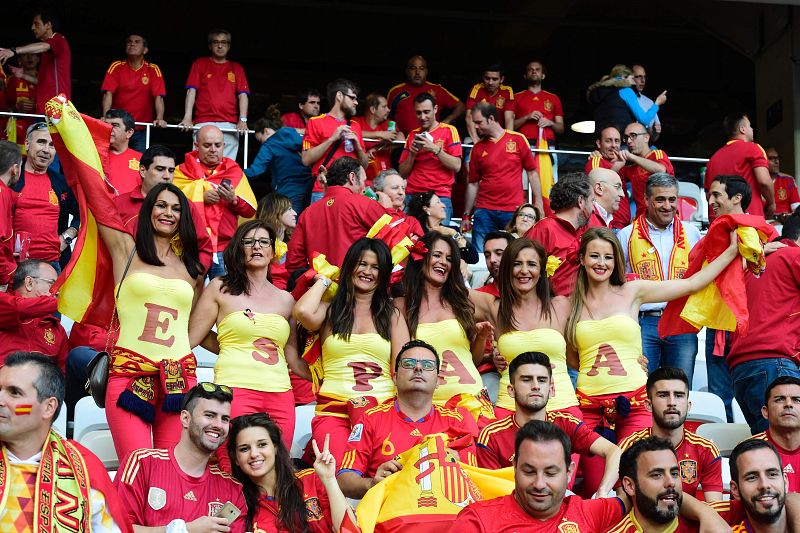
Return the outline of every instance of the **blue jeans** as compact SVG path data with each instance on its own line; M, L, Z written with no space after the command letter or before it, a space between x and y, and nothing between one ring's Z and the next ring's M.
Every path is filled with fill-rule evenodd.
M768 385L778 377L789 375L800 379L800 366L792 360L784 358L766 358L739 363L731 369L735 395L753 435L768 429L768 421L761 415L761 408L764 404L764 398Z
M473 222L472 235L472 243L478 254L483 254L485 235L493 231L504 229L511 219L513 215L513 211L492 210L480 208L475 210L472 221Z
M223 252L215 252L216 261L212 261L211 265L207 273L208 280L212 280L215 278L226 274L226 269L224 263L223 256Z
M640 313L639 322L641 329L643 351L648 360L648 374L660 367L677 367L684 370L689 380L690 390L693 376L694 365L698 347L697 334L685 334L670 336L661 339L658 334L658 328L659 316L647 316Z
M310 200L309 205L314 203L319 200L324 196L324 192L312 192L310 198Z
M75 405L82 397L86 396L85 388L84 386L88 378L88 372L87 368L93 357L96 355L97 351L87 346L79 346L69 351L66 362L66 392L65 401L69 420L74 419L74 409Z
M707 374L708 380L708 390L721 398L725 406L727 422L732 423L733 419L732 401L734 396L733 382L724 356L715 356L713 352L717 330L706 328L706 344L705 349ZM723 354L727 357L729 338L730 334L726 331L726 346Z
M446 217L441 223L442 226L448 226L450 225L453 212L452 202L450 197L439 196L440 201L444 204ZM408 207L411 201L414 197L420 196L421 193L408 193L405 199L405 204L404 208L407 213Z

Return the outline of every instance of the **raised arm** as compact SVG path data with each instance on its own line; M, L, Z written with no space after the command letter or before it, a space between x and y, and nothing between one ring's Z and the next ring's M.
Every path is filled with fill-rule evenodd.
M391 357L390 366L391 372L393 372L396 358L402 346L410 340L410 334L406 320L405 315L399 308L395 307L393 311L391 333Z
M329 451L329 445L330 435L326 434L324 443L324 447L321 452L316 442L312 438L312 445L315 456L314 468L326 491L330 507L333 529L335 532L339 532L345 514L349 514L353 523L356 523L356 518L352 509L347 502L337 481L336 476L336 462L334 457Z
M326 278L316 274L314 284L297 302L294 307L292 314L295 319L306 329L313 332L319 331L324 324L329 304L321 300L328 287L324 281Z

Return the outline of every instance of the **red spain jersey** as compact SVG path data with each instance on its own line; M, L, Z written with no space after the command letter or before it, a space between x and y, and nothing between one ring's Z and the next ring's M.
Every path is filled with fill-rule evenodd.
M613 229L621 229L631 223L631 213L629 200L627 194L627 190L623 189L624 196L620 203L618 210L614 213L612 221L608 226ZM589 157L583 171L587 174L593 169L598 168L612 169L612 163L604 158L600 157Z
M54 33L50 38L44 40L51 48L41 54L38 72L38 79L36 105L38 114L44 114L45 106L48 100L63 92L69 100L71 96L71 51L66 39L61 33Z
M643 526L637 520L632 509L616 526L609 529L607 533L647 533ZM680 517L676 517L670 524L666 524L664 531L670 533L696 533L699 529L699 523L684 519Z
M407 179L407 193L422 193L433 190L438 196L450 198L452 194L452 188L455 178L455 172L446 168L434 153L426 150L422 150L416 154L414 165ZM440 146L449 155L460 158L462 154L462 148L457 128L440 122L432 129L428 131L436 145ZM416 135L421 133L421 128L416 128L409 135L400 158L401 164L411 155L409 149Z
M513 90L510 86L501 85L495 93L491 94L485 87L484 82L474 84L470 92L466 102L466 108L468 112L474 107L476 103L487 102L497 107L499 124L505 128L512 129L514 124L505 125L504 111L516 112L516 108Z
M790 451L783 448L776 443L771 436L769 430L755 435L751 438L765 440L773 444L780 455L783 471L787 479L787 492L800 492L800 464L800 448Z
M333 522L327 493L320 479L313 469L305 469L295 473L297 482L301 489L305 506L305 511L310 533L330 533L333 529ZM253 531L261 533L294 533L278 522L279 507L276 503L274 498L261 496L259 500L259 507L253 525Z
M185 87L196 89L196 97L194 111L194 123L213 122L226 122L237 123L239 114L238 99L239 94L249 94L250 90L244 70L240 64L227 60L222 63L217 63L208 56L196 59L192 65Z
M380 150L376 150L369 158L369 162L366 170L367 182L367 186L371 186L373 179L382 171L391 168L391 146ZM370 127L365 117L354 117L352 122L357 122L361 128L362 136L370 137L371 135L363 133ZM386 120L368 131L388 131L388 120ZM379 145L381 141L364 141L365 146L367 151L371 150Z
M565 497L557 514L546 521L539 520L526 513L518 503L513 493L506 496L472 503L462 510L451 527L450 533L519 533L525 531L539 531L543 533L557 532L562 533L593 533L606 532L623 517L625 510L623 503L617 498L606 498L586 500L574 495Z
M13 222L14 233L28 232L31 236L29 254L30 259L37 259L50 262L59 260L60 254L60 243L58 229L58 221L60 210L60 202L66 200L66 197L60 198L53 189L49 175L45 172L41 174L26 171L24 187L18 194Z
M705 189L709 190L714 177L718 175L738 175L743 177L752 188L752 199L747 212L752 215L764 215L763 204L753 169L761 167L768 168L768 161L764 150L758 143L739 140L732 140L712 155L706 167L705 182ZM715 216L713 210L709 209L709 221L713 220Z
M638 212L646 212L645 189L647 180L651 173L636 164L629 164L624 166L619 170L619 174L624 183L630 183L632 187L632 197ZM653 150L647 155L646 159L664 165L666 168L665 172L674 176L674 168L667 155L663 150Z
M538 222L526 232L525 237L540 242L544 247L547 255L557 257L561 262L550 280L556 295L569 296L574 289L578 266L578 252L580 244L580 235L571 223L554 215L545 218Z
M174 448L164 449L138 449L130 454L115 479L119 495L126 508L130 522L135 525L154 527L166 525L177 517L189 522L204 516L214 516L230 500L243 514L230 525L233 533L244 533L246 506L241 485L215 465L208 467L200 477L188 476L178 465L174 455Z
M16 267L16 262L13 254L15 245L14 241L13 218L17 194L0 180L0 285L5 285L11 283Z
M562 104L558 96L547 91L542 90L536 94L528 89L515 93L516 116L521 117L529 114L535 111L540 111L544 117L554 122L556 117L563 117L563 111ZM530 140L538 140L539 135L538 133L539 127L537 122L531 121L526 121L519 130L524 136ZM546 140L550 141L555 139L555 134L552 127L546 127L543 132Z
M64 373L69 348L67 334L60 322L51 314L43 314L38 317L6 323L0 331L0 365L1 367L6 357L18 351L27 351L38 352L51 358Z
M476 447L478 455L478 466L483 468L496 469L513 466L516 433L520 428L512 414L488 424L480 433ZM556 411L547 412L547 420L560 428L569 437L571 442L572 452L585 456L589 454L591 445L601 436L584 425L583 421L568 413Z
M478 428L474 418L465 411L447 409L435 404L429 414L421 419L414 421L401 412L397 401L387 401L379 405L367 410L359 423L353 426L339 472L352 471L362 476L373 477L380 465L422 442L427 435L445 433L453 437L467 435L478 438ZM476 466L475 448L474 443L459 451L461 461Z
M297 110L293 112L285 113L281 117L284 126L299 129L303 129L306 127L306 123L303 118Z
M166 97L165 83L161 71L157 65L146 61L137 69L132 68L127 61L115 61L109 66L100 89L112 93L112 108L125 110L132 115L135 121L152 123L154 119L154 109L156 97Z
M418 125L413 102L417 95L427 92L434 96L438 110L435 120L439 120L444 110L451 110L457 106L460 100L441 85L426 82L420 86L413 86L408 83L403 83L395 86L390 89L387 96L387 101L390 108L390 117L396 121L398 130L406 135Z
M713 442L690 431L684 429L684 437L676 449L677 460L679 465L682 482L683 492L692 496L696 495L700 486L704 492L714 491L721 493L723 489L722 478L722 461L718 450ZM652 436L652 428L646 428L628 436L619 443L620 449L625 450L637 441L648 438Z
M310 118L307 123L305 132L302 143L302 150L306 151L321 144L329 138L339 126L347 124L347 120L341 120L329 114L324 114ZM347 156L355 158L356 156L354 152L346 152L343 141L337 144L339 145L325 167L329 168L331 163L340 157ZM364 144L361 126L357 121L349 121L350 129L355 134L360 145L364 148ZM312 175L316 176L319 168L327 157L328 152L325 152L317 161L312 164L311 171ZM313 192L323 192L323 187L318 180L314 180Z
M37 86L26 80L15 76L10 76L7 81L5 95L6 105L12 110L29 113L35 112L35 108L26 111L22 106L25 103L29 103L35 106L37 97ZM16 143L24 147L27 128L33 123L33 119L21 117L16 117ZM0 132L0 137L5 138L5 129Z
M141 177L139 173L139 161L141 157L142 153L129 148L120 154L115 154L109 151L109 158L108 179L117 191L117 195L122 195L141 187Z
M734 533L747 533L753 530L748 528L749 523L747 520L745 511L740 500L724 500L715 502L706 503L711 507L732 527Z
M790 207L794 204L800 203L800 196L794 179L790 176L781 174L773 179L774 194L776 205L776 213L792 213L794 210Z
M469 166L469 182L479 182L475 208L505 211L513 211L525 201L521 178L523 170L535 170L537 164L526 138L520 133L507 130L498 140L482 139L475 144L472 151Z

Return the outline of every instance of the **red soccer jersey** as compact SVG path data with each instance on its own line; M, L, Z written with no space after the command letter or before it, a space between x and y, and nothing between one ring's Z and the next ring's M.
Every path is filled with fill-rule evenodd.
M615 526L609 529L607 533L641 533L645 531L644 527L636 520L633 510ZM684 519L680 517L676 517L670 524L664 524L667 529L663 530L672 533L696 533L699 529L699 523Z
M773 445L779 453L783 467L783 472L787 479L787 484L786 488L787 492L800 492L800 448L791 451L783 448L776 443L772 437L769 430L755 435L751 438L756 439L765 440Z
M446 433L452 436L470 435L474 438L478 438L478 428L474 418L464 411L452 410L441 406L435 405L427 416L415 422L401 412L396 401L387 401L366 411L359 423L354 426L348 440L340 471L353 471L363 476L373 477L381 464L412 448L423 441L426 436L437 433ZM474 443L459 451L461 462L476 466L475 448Z
M792 177L780 174L773 179L774 194L776 205L776 213L793 213L792 205L800 203L800 198L795 181Z
M14 255L14 246L13 215L16 202L17 194L4 183L0 180L0 285L5 285L11 283L15 269L16 271L16 263Z
M433 190L438 196L450 198L452 194L452 188L455 178L455 172L446 168L432 151L423 150L417 153L415 159L413 167L407 179L407 193L422 193ZM460 158L462 154L462 148L458 132L455 127L440 122L436 127L428 131L436 145L440 146L449 155ZM416 135L422 132L418 127L410 133L400 158L400 163L404 162L411 153L409 149Z
M557 514L547 520L539 520L526 513L518 503L513 493L506 496L472 503L460 512L451 527L450 533L517 533L523 531L540 531L544 533L556 532L563 533L605 532L622 518L625 512L624 504L617 498L606 498L586 500L574 495L565 497Z
M624 183L631 183L632 189L632 197L638 212L642 212L646 211L645 191L646 183L650 173L638 165L634 164L630 164L622 167L618 172ZM666 168L665 172L674 176L674 168L667 155L663 150L653 150L647 155L646 159L664 165Z
M525 201L521 180L522 170L534 170L537 165L527 140L522 134L507 130L498 140L484 139L475 144L471 154L469 166L469 182L479 182L475 208L504 211L513 211Z
M485 87L483 82L473 85L466 102L466 108L468 112L474 107L476 103L487 102L497 107L499 124L505 128L512 129L514 124L505 125L504 111L516 112L516 105L513 90L510 86L501 85L496 92L492 95Z
M536 93L526 89L515 94L516 116L521 117L527 115L534 111L540 111L544 117L554 122L556 117L563 117L563 109L559 96L544 90ZM538 133L539 127L537 122L531 121L526 121L519 130L525 137L531 140L538 140L539 135ZM546 140L550 141L555 139L555 134L552 127L546 127L543 132Z
M109 158L108 179L117 191L117 195L125 194L133 190L141 187L141 178L139 172L139 161L141 157L142 153L129 148L120 154L115 154L109 151Z
M54 316L48 315L5 324L2 328L9 327L9 329L0 329L0 367L8 355L18 351L27 351L38 352L52 358L55 363L64 371L68 350L68 338L65 330Z
M58 229L59 205L61 201L52 187L50 179L47 173L38 174L26 170L24 187L18 194L13 224L15 233L28 232L30 236L29 258L51 262L60 259L60 243Z
M370 156L368 165L366 169L367 181L367 186L371 186L373 179L382 171L391 168L391 147L374 151ZM362 135L369 137L371 135L363 133L370 127L367 122L365 117L354 117L352 122L357 122L361 128ZM386 120L368 131L388 131L388 120ZM364 141L367 152L377 147L383 141Z
M520 428L513 414L497 420L484 427L479 436L477 444L478 466L483 468L496 469L513 466L516 433ZM568 413L555 411L547 413L547 420L562 429L571 440L572 452L584 456L589 455L591 445L601 436L585 426L581 420Z
M222 63L217 63L209 57L205 57L196 59L192 66L186 84L186 88L193 88L197 90L194 112L194 123L213 122L238 122L238 95L251 93L249 87L244 70L240 64L227 60Z
M215 465L208 467L200 477L188 476L178 465L174 455L174 448L166 449L140 449L132 452L117 475L115 481L119 495L128 512L128 518L132 524L152 527L164 526L177 517L189 522L204 516L213 516L229 501L242 511L242 515L230 525L233 533L242 533L246 530L244 516L247 509L242 490L242 486Z
M71 52L65 37L59 33L54 33L51 38L44 40L51 48L47 51L41 54L38 75L36 105L38 114L44 114L44 109L47 101L60 93L64 93L69 100L71 96Z
M302 146L303 152L321 144L329 138L339 126L346 124L346 120L341 120L329 114L323 114L316 117L310 118L306 126L306 130L303 139ZM338 143L336 150L325 166L329 167L332 162L340 157L347 156L355 158L355 152L345 152L345 144L343 141ZM360 122L350 121L349 123L351 131L356 135L360 145L364 148L364 144ZM328 156L330 149L312 164L312 175L316 176L319 168ZM322 192L325 188L315 179L312 192Z
M306 129L306 123L298 111L283 114L281 117L282 122L284 126L299 129Z
M527 231L525 237L539 242L543 245L548 256L556 256L561 262L551 279L551 284L556 295L569 296L574 289L579 262L578 257L578 252L580 245L580 235L571 223L554 215L544 218Z
M327 493L321 481L313 469L304 469L295 474L302 492L305 506L305 511L310 533L330 533L333 529L333 522ZM272 497L260 497L259 502L259 508L255 517L252 530L261 533L295 533L278 524L277 518L279 509Z
M718 175L738 175L743 177L752 188L752 199L747 212L752 215L764 215L763 204L753 170L760 167L768 168L768 162L764 149L757 143L738 140L732 140L712 155L706 167L705 182L705 189L709 190L714 177ZM713 220L715 216L713 210L709 210L709 220Z
M133 69L127 61L115 61L109 66L101 86L101 91L107 91L112 93L112 108L125 110L130 113L137 122L154 122L154 109L156 97L164 97L166 93L164 79L158 66L146 61L137 69Z
M36 104L37 94L37 86L24 79L12 75L7 81L5 96L8 107L12 110L29 113L34 112ZM16 117L16 143L24 147L27 128L33 123L33 119L29 119L22 117ZM34 104L34 109L25 110L22 106L26 103ZM0 131L0 136L4 135L5 131Z
M684 437L676 449L676 453L682 481L683 492L692 496L696 496L699 486L705 492L713 491L721 493L723 489L722 480L722 461L718 450L713 442L685 429ZM648 438L652 436L652 428L646 428L630 435L619 443L620 449L625 450L637 441Z
M450 110L457 106L460 100L441 85L426 82L420 86L413 86L407 83L397 85L390 89L386 99L391 110L390 116L396 121L398 130L408 135L410 131L417 127L418 123L414 109L414 99L421 93L428 92L434 96L439 110L435 119L438 120L445 109Z

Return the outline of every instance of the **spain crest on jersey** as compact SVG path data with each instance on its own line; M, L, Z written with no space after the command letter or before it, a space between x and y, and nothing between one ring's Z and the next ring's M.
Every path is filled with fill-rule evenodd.
M44 338L45 342L49 345L51 345L55 344L55 335L52 329L50 328L46 328L44 332Z
M697 470L697 461L690 459L684 459L679 462L681 479L682 479L684 483L690 484L694 484L697 480L698 473Z
M780 187L776 189L778 199L784 202L787 198L787 192L785 188Z
M147 75L143 75L141 79L142 84L144 85L148 85L149 83L149 79Z
M496 99L495 106L496 108L501 109L504 107L505 102L505 98L504 98L501 96Z
M505 146L505 151L508 153L516 153L517 149L517 143L514 141L508 141Z
M559 523L558 530L561 533L580 533L580 529L577 523L568 521L560 524Z
M227 80L232 83L234 83L236 82L236 78L234 73L233 71L229 71L227 75Z
M546 99L544 101L544 107L545 111L550 112L553 110L553 105L551 101L552 100Z
M305 509L307 521L320 521L323 517L323 512L319 503L318 498L312 497L305 500Z

